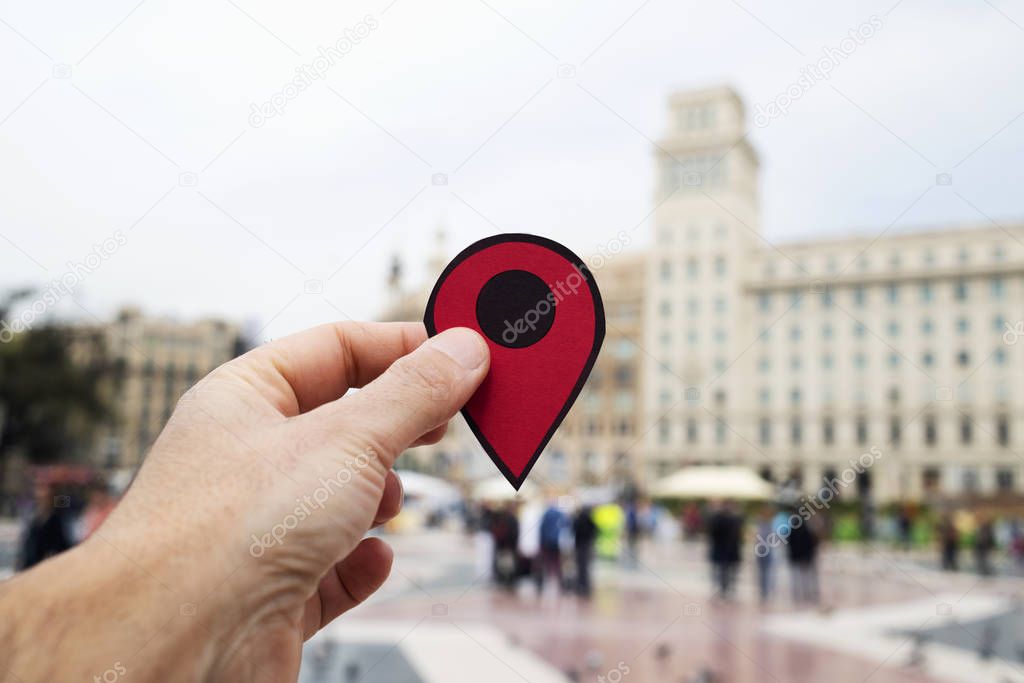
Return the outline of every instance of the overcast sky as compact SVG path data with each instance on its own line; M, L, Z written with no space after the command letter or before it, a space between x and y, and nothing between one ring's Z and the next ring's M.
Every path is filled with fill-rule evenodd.
M184 317L215 315L257 322L265 339L338 317L371 318L381 306L389 256L398 249L414 266L415 278L439 221L448 226L450 250L497 231L527 231L554 237L582 254L641 221L651 208L653 173L651 145L667 128L666 99L673 90L729 83L754 107L769 102L857 27L874 20L879 29L793 103L789 113L749 133L762 158L762 229L770 240L879 231L899 217L897 227L1024 218L1024 1L984 0L826 3L533 0L381 0L377 2L272 2L268 0L98 0L90 3L0 2L0 60L5 65L0 100L0 289L57 278L119 230L125 241L80 280L77 306L62 305L62 314L109 316L124 302L140 303L148 312ZM287 97L280 114L252 124L251 107L270 100L327 46L363 34L311 87ZM302 294L309 279L326 280L324 294ZM952 186L935 186L936 173L952 172ZM558 78L561 64L573 65L575 77ZM437 173L447 174L448 186L431 184Z

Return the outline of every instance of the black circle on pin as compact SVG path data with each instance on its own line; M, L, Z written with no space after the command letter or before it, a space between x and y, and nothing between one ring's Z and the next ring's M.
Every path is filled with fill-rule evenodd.
M554 323L556 309L554 296L548 285L539 276L524 270L507 270L494 275L481 289L476 300L476 316L482 332L492 341L507 348L519 349L533 345L545 337Z

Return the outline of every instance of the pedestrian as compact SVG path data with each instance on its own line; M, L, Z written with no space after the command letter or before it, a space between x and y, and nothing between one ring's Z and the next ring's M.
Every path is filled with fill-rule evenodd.
M974 551L977 571L980 576L990 576L993 572L993 568L991 564L990 557L992 551L996 545L993 523L990 517L986 515L982 519L976 531L974 546Z
M509 501L502 509L492 516L491 532L494 540L493 569L493 575L498 585L510 591L514 589L517 577L518 561L519 526L514 503Z
M535 576L537 584L538 595L542 594L545 582L549 576L553 577L556 581L557 590L561 591L563 587L561 544L562 531L567 527L567 519L565 515L559 508L555 499L551 498L541 518L540 525L540 545L538 559L539 561Z
M816 562L819 537L811 527L810 520L794 515L801 522L792 525L787 541L787 545L791 575L793 603L798 604L810 604L817 603L819 599Z
M631 567L637 566L639 562L638 557L638 547L641 534L641 523L639 507L635 499L629 501L626 506L626 529L627 553L626 564Z
M913 519L911 514L909 505L905 505L900 507L897 518L897 525L898 541L901 548L906 551L910 550L912 543L912 527Z
M939 525L938 530L941 558L941 566L944 571L958 571L959 535L951 515L947 514L942 519Z
M758 578L759 599L762 605L767 603L773 590L774 576L774 550L769 539L778 538L775 534L774 513L772 506L766 505L759 510L755 541L755 553Z
M592 509L589 505L585 505L580 508L575 517L572 525L574 541L574 551L576 571L576 586L578 594L584 598L589 598L592 592L591 577L591 569L594 553L594 546L598 529L592 518Z
M707 528L709 547L709 558L712 570L713 584L716 595L724 599L731 599L733 592L735 579L740 560L741 522L740 518L733 510L731 502L725 501L720 504L713 504L714 510L708 519Z
M473 537L475 560L475 574L478 580L489 582L495 578L493 574L495 546L492 529L494 514L488 502L482 502L473 508L468 520L468 525Z
M49 558L65 551L73 546L62 515L57 506L53 488L48 483L38 482L34 489L34 507L23 531L17 567L22 570L31 568ZM58 497L65 500L65 495Z

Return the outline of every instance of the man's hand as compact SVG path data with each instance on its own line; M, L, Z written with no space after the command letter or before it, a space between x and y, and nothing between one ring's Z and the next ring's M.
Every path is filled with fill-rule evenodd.
M422 324L341 324L323 326L263 346L217 369L184 395L122 502L89 542L7 583L0 592L0 609L17 611L7 622L14 630L0 635L0 661L18 681L89 680L122 670L133 680L296 681L303 640L377 590L390 573L393 552L381 539L363 539L367 530L396 515L401 505L401 486L390 466L409 446L439 441L450 418L463 406L489 371L488 346L478 334L465 329L448 330L428 341Z

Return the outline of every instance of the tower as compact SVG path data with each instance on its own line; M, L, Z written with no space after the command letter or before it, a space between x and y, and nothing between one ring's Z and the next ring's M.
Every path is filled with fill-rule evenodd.
M719 87L676 94L669 98L668 130L655 146L656 182L653 199L654 209L655 246L650 255L645 339L651 356L645 365L645 417L650 429L645 446L653 477L687 463L725 461L743 445L736 435L736 415L745 415L743 378L746 359L742 352L754 337L744 306L742 283L748 259L758 244L758 156L745 137L746 113L740 97L730 88Z

